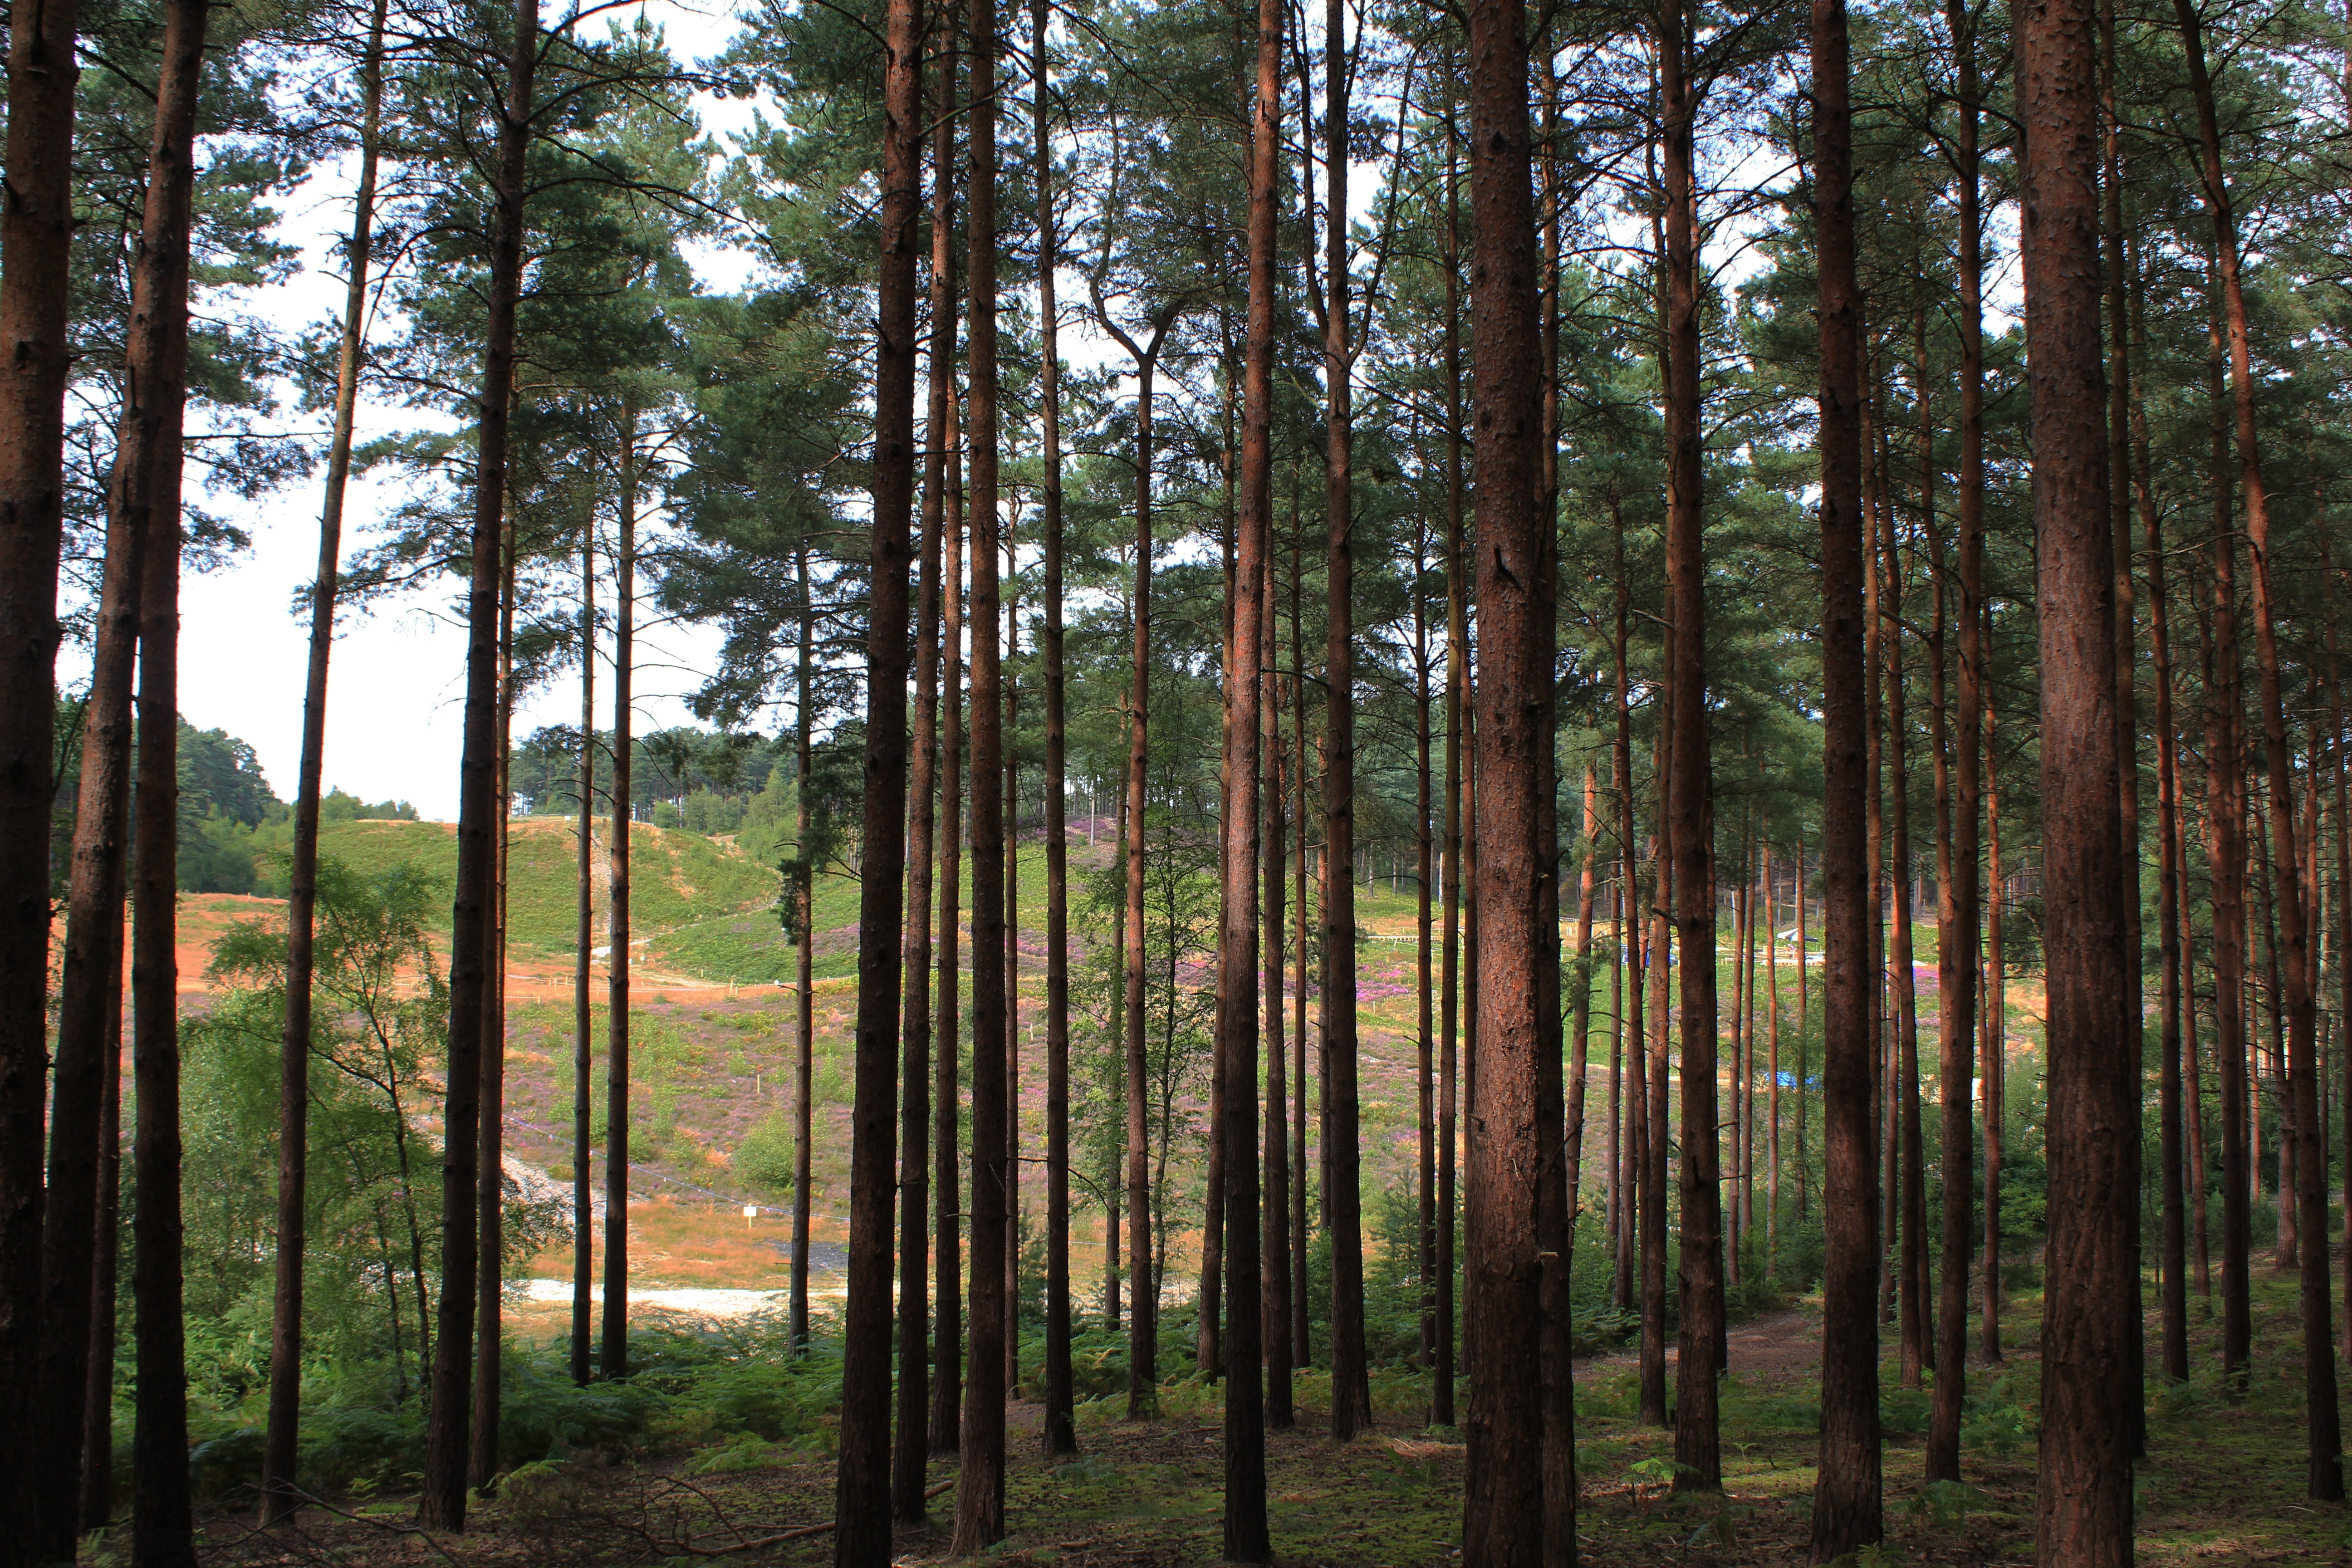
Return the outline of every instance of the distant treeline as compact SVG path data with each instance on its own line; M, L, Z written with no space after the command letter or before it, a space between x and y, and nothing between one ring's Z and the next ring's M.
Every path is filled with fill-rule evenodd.
M285 895L284 854L291 840L292 805L276 795L251 744L220 729L198 730L179 718L177 884L182 891ZM60 752L52 816L51 876L56 897L63 899L81 770L81 704L69 700L59 703L58 735ZM367 819L416 820L417 811L404 800L370 804L335 788L321 801L321 819L327 823Z
M677 727L635 737L631 747L633 819L710 835L757 835L762 855L792 817L792 738ZM549 725L515 744L509 762L513 810L517 815L577 815L582 768L579 728ZM594 733L592 810L609 812L614 734L607 729Z

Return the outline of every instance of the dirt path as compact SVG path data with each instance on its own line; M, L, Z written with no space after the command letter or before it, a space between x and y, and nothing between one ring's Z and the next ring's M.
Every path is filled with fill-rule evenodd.
M1758 1374L1775 1379L1816 1372L1820 1359L1820 1323L1817 1312L1797 1306L1732 1326L1727 1335L1730 1371L1739 1373ZM1604 1373L1636 1369L1641 1360L1638 1344L1590 1358L1580 1364ZM1676 1346L1670 1337L1665 1348L1666 1363L1671 1370L1676 1360Z

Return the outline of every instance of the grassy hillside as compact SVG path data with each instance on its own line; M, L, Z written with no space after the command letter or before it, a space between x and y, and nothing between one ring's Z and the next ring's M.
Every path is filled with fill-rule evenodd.
M777 953L785 952L771 910L779 882L774 869L737 850L730 842L640 824L631 829L631 905L635 930L648 937L698 921L744 920L757 926ZM518 949L570 956L575 932L578 843L573 822L554 818L520 818L509 832L508 901L509 941ZM420 865L448 882L454 882L457 857L456 826L440 823L367 820L331 825L321 832L321 851L369 873L405 861ZM608 847L600 834L593 847L593 882L595 922L600 946L609 904Z

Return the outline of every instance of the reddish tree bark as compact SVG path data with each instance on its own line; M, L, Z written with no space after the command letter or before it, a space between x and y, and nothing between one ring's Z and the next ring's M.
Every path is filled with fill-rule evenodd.
M580 630L582 712L575 777L578 840L576 858L572 1131L573 1288L569 1336L569 1370L576 1386L585 1386L592 1375L593 1251L593 1023L592 1002L593 831L597 741L594 702L596 623L594 608L595 532L593 503L582 524Z
M1659 26L1667 363L1664 409L1666 447L1666 576L1672 598L1670 680L1673 689L1667 806L1675 891L1675 938L1681 953L1680 1021L1682 1113L1675 1489L1719 1490L1721 1479L1717 1343L1725 1327L1717 1089L1717 1017L1711 765L1707 714L1698 264L1695 156L1695 94L1688 78L1686 0L1663 0Z
M1328 0L1326 16L1324 353L1327 478L1327 620L1323 797L1325 838L1321 908L1326 1112L1322 1130L1327 1229L1331 1244L1331 1429L1334 1439L1346 1442L1371 1423L1364 1314L1353 870L1356 858L1353 641L1352 363L1349 259L1349 81L1354 68L1342 0Z
M795 787L794 848L785 891L795 942L793 1098L794 1170L788 1272L787 1322L789 1352L795 1357L806 1351L809 1329L808 1280L812 1211L814 1064L814 1021L812 915L814 890L812 787ZM797 604L794 672L794 779L808 782L812 772L814 617L804 540L793 552Z
M1263 1209L1265 1235L1261 1258L1267 1425L1279 1430L1295 1426L1293 1322L1294 1311L1289 1204L1291 1172L1284 1043L1286 850L1285 847L1283 750L1279 721L1280 686L1272 672L1277 650L1272 562L1269 552L1262 648L1265 690L1262 696L1260 755L1265 782L1262 786L1265 1020L1267 1044L1265 1155Z
M2306 1490L2315 1500L2335 1501L2345 1497L2326 1244L2327 1186L2326 1158L2319 1130L2315 993L2308 926L2317 898L2306 903L2291 784L2292 757L2286 736L2271 571L2271 519L2261 457L2248 321L2236 226L2198 13L2186 0L2175 0L2199 119L2203 193L2212 225L2227 343L2233 421L2252 577L2263 742L2273 808L2269 815L2288 1039L2286 1063L2298 1185L2298 1228L2311 1238L2299 1258L2308 1429Z
M1973 1218L1971 1113L1978 1052L1980 887L1979 865L1982 692L1985 672L1981 612L1984 470L1982 306L1982 225L1979 196L1978 20L1966 0L1947 0L1956 67L1959 308L1959 458L1956 493L1958 571L1950 613L1958 626L1957 700L1949 744L1952 793L1948 872L1940 878L1939 999L1944 1209L1939 1309L1936 1353L1937 1399L1930 1431L1927 1475L1956 1479L1968 1337L1968 1279ZM1997 1289L1997 1279L1989 1271L1983 1291L1988 1300Z
M630 1111L630 977L631 915L630 859L633 813L634 641L636 471L636 410L625 395L621 406L615 554L614 714L609 862L607 1026L607 1133L604 1258L604 1279L600 1321L599 1373L609 1381L627 1376L628 1222Z
M1445 418L1445 572L1447 585L1445 723L1445 813L1444 927L1438 1076L1434 1337L1432 1412L1436 1426L1454 1426L1456 1415L1456 1212L1459 1058L1456 1009L1465 984L1463 916L1465 835L1465 724L1472 698L1467 605L1471 565L1464 549L1464 443L1461 397L1459 151L1455 132L1448 126L1444 181L1445 223L1441 242L1444 307L1444 344ZM1449 56L1447 80L1449 103L1453 86Z
M1036 182L1038 186L1043 486L1041 493L1045 608L1042 651L1045 705L1045 828L1047 886L1045 982L1047 1244L1045 1447L1050 1455L1076 1452L1069 1268L1069 1066L1068 880L1066 826L1066 730L1064 639L1064 542L1057 307L1054 270L1058 259L1048 103L1048 7L1045 0L1032 0Z
M1006 1373L1011 1304L1005 1258L1013 1175L1008 1152L1010 1097L1005 1047L1011 1012L1004 969L1006 831L998 784L1005 762L999 559L1001 544L996 204L999 33L995 0L971 0L968 27L972 56L967 247L970 272L969 388L971 543L971 689L973 1032L969 1358L962 1409L953 1554L971 1555L1003 1539Z
M2135 1062L2126 1051L2126 975L2116 712L2114 565L2101 345L2095 29L2088 0L2044 0L2020 18L2020 98L2025 129L2022 245L2032 415L2042 719L2041 777L2048 992L2047 1038L2049 1205L2037 1533L2041 1563L2125 1565L2132 1561L2131 1406L2137 1375L2128 1320L2137 1305L2136 1203L2130 1147L2139 1137Z
M917 352L917 256L921 138L921 19L919 0L891 0L887 22L877 311L875 454L869 549L871 594L866 639L866 728L863 760L858 979L850 1156L850 1208L835 1560L840 1568L886 1568L890 1560L890 1407L892 1216L899 1007L908 775L907 685L908 676L910 529L916 458L914 395Z
M945 374L945 453L943 488L943 625L939 867L937 1058L934 1095L933 1271L937 1320L928 1446L934 1456L953 1453L959 1446L962 1377L961 1201L959 1158L961 1004L958 965L963 807L963 477L960 413L950 353ZM942 60L936 103L935 165L952 170L954 68L951 58ZM952 267L952 236L940 233L949 222L949 203L935 186L933 268Z
M2189 1378L2182 1051L2185 990L2181 787L2177 758L2168 595L2160 506L2153 480L2144 397L2134 396L2128 409L2132 485L2147 551L2158 787L2160 1000L2159 1094L2161 1181L2161 1354L2164 1375L2177 1382ZM2131 352L2144 366L2148 354L2144 324L2144 285L2137 244L2127 247ZM2201 1179L2195 1192L2201 1211L2203 1197Z
M1147 345L1139 345L1106 321L1136 360L1139 384L1136 419L1136 549L1126 790L1125 889L1122 973L1126 1063L1126 1174L1130 1283L1129 1419L1142 1419L1157 1413L1158 1281L1152 1260L1152 1205L1147 1098L1149 1068L1145 1010L1145 875L1152 521L1152 405L1157 357L1171 317L1163 317Z
M74 227L71 185L79 4L63 0L11 18L7 66L6 202L0 205L0 1515L32 1526L7 1532L0 1562L70 1556L75 1522L70 1468L80 1455L79 1384L65 1385L64 1373L87 1365L90 1217L97 1174L98 1086L108 1027L95 995L60 1018L58 1139L68 1168L51 1173L62 1235L45 1237L42 1152L47 1107L54 665L59 633L56 605L63 521L64 402L68 383L70 246ZM104 900L97 972L80 990L109 991L101 1005L119 1014L121 872L117 868ZM112 860L118 865L125 805L114 812ZM89 1198L69 1197L55 1184L61 1177ZM82 1343L68 1343L74 1323L83 1324Z
M1478 1568L1515 1568L1547 1562L1543 1485L1544 1408L1539 1382L1528 1375L1540 1357L1539 1187L1557 1163L1540 1147L1538 982L1542 879L1537 798L1549 672L1542 660L1550 604L1539 595L1545 527L1539 504L1541 379L1524 8L1518 0L1475 0L1468 9L1473 220L1472 309L1480 481L1475 494L1482 676L1477 690L1478 1016L1469 1158L1467 1324L1473 1343L1463 1556Z
M1927 1272L1926 1204L1912 896L1916 868L1910 834L1910 776L1905 652L1906 574L1897 543L1894 500L1889 494L1881 502L1883 639L1885 651L1887 730L1892 774L1889 799L1890 892L1893 900L1891 974L1895 1007L1895 1032L1892 1053L1895 1074L1889 1101L1900 1143L1899 1220L1900 1379L1904 1387L1918 1388L1931 1352Z
M493 1489L497 1469L502 1383L503 1103L506 1028L505 973L509 842L511 731L514 700L515 523L510 510L502 525L497 698L491 917L486 937L483 1049L480 1053L476 1201L477 1209L476 1356L468 1446L467 1485L484 1493Z
M915 691L909 764L909 803L902 981L898 1247L899 1276L897 1403L892 1455L891 1509L895 1521L917 1523L926 1516L928 1415L932 1386L929 1290L929 1258L931 1015L930 1010L931 918L939 813L941 556L948 417L952 394L954 347L952 264L947 219L952 156L933 158L927 407L915 614ZM951 89L953 70L941 68L938 79Z
M1866 694L1864 684L1861 301L1856 279L1848 27L1843 0L1812 0L1810 39L1813 100L1813 194L1820 289L1822 620L1824 760L1822 868L1824 914L1824 1241L1822 1443L1811 1526L1810 1558L1824 1563L1883 1537L1874 1290L1877 1253L1878 1176L1872 1121L1872 998L1869 866L1864 845Z
M1223 1557L1229 1563L1273 1562L1266 1508L1261 1227L1257 1124L1259 909L1253 889L1258 868L1263 683L1269 621L1273 388L1280 158L1280 68L1285 17L1281 0L1259 0L1249 183L1247 321L1234 566L1230 613L1233 649L1224 697L1223 764L1230 789L1221 879L1225 890L1219 969L1220 1026L1229 1089L1222 1105L1226 1158L1224 1263L1230 1312L1224 1337Z
M187 1443L182 1268L180 1068L176 990L177 679L183 432L186 383L194 144L207 10L200 0L175 0L167 9L127 355L129 372L109 508L146 514L139 595L138 786L134 809L131 971L134 1014L133 1062L138 1113L134 1139L133 1285L137 1388L131 1540L134 1559L154 1568L195 1568ZM470 1213L470 1186L459 1200Z

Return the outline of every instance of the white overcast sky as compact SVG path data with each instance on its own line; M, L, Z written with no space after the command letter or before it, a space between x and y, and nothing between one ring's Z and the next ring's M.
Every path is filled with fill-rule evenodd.
M252 743L277 793L290 799L297 781L308 623L295 615L294 595L315 574L322 473L248 505L213 496L205 501L251 531L252 549L220 570L184 578L180 709L193 725L224 730ZM450 580L363 615L344 615L334 651L324 769L326 783L372 801L405 798L428 817L455 817L466 644ZM349 227L352 165L326 166L281 205L280 234L303 249L303 268L260 305L288 325L336 318L344 294L327 247ZM636 721L640 729L692 721L682 700L717 649L716 632L666 625L640 637ZM716 54L737 28L724 4L683 6L673 0L643 0L643 7L683 61ZM399 486L357 481L349 491L344 525L345 553L367 542L376 519L403 498ZM518 737L543 724L578 721L577 688L569 682L528 696L514 719ZM415 409L370 405L362 399L360 438L418 426L425 418ZM748 123L753 104L698 99L707 129L721 132ZM735 287L744 273L738 256L704 257L698 268L713 288ZM61 661L60 679L79 679L87 655Z

